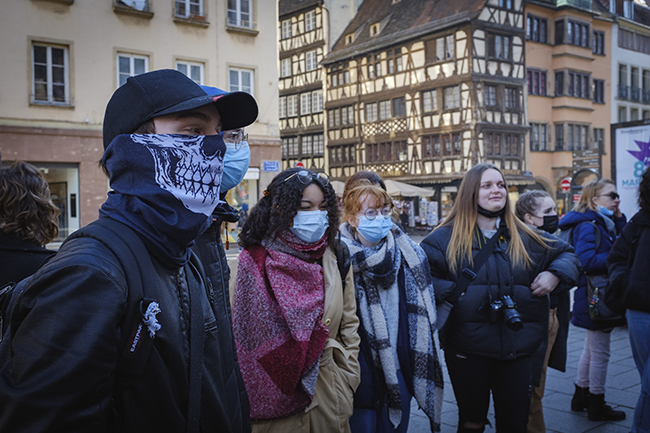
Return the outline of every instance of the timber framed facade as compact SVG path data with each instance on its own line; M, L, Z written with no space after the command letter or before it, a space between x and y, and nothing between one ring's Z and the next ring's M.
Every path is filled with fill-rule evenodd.
M469 168L479 163L488 162L500 167L512 186L533 183L531 178L523 175L526 168L525 136L527 132L525 96L526 77L524 44L525 36L524 7L522 0L498 0L442 2L426 10L425 4L406 7L406 2L367 0L322 63L327 73L325 91L327 169L333 179L344 180L358 170L373 170L383 177L436 188L439 200L441 191L453 191Z

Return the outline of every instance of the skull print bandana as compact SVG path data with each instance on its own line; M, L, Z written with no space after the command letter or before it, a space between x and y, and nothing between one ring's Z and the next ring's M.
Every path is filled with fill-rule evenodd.
M106 149L102 160L108 170L112 189L100 211L100 216L106 216L127 224L139 234L151 252L164 263L171 266L181 266L189 260L189 245L210 226L212 212L219 203L220 185L223 172L223 160L226 147L220 135L193 136L170 134L129 134L117 136Z

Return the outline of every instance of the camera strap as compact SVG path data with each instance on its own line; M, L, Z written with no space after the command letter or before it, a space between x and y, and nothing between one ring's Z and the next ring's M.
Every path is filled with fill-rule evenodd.
M469 285L476 277L478 272L486 262L489 256L493 251L501 236L505 230L506 226L505 222L502 221L497 231L480 250L474 258L471 268L466 267L462 271L457 281L455 289L448 298L447 301L455 305L459 298L465 291Z

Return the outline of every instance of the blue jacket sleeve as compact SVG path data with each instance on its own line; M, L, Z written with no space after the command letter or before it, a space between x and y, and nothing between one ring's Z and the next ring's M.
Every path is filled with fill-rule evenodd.
M595 230L598 230L591 224L585 222L578 225L575 230L574 236L576 253L580 260L584 271L588 273L603 273L607 271L607 266L606 262L608 251L597 252L596 247L596 237ZM601 245L603 235L601 233Z

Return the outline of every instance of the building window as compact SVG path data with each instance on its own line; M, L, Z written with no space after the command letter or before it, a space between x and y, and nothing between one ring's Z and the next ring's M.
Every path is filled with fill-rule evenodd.
M642 118L643 120L650 119L650 110L643 110L642 113Z
M488 35L488 56L491 58L503 60L511 60L511 37L503 35Z
M70 105L69 86L69 68L68 47L40 44L34 44L32 47L33 74L32 89L32 102L37 103Z
M253 71L251 70L235 68L230 68L229 73L230 83L229 90L230 92L241 91L248 93L252 95L254 90L253 87Z
M461 134L454 134L452 135L453 145L453 151L454 155L460 155L462 152L462 143Z
M287 97L287 116L290 117L296 117L298 114L298 95L291 95Z
M513 5L514 1L512 0L499 0L499 7L501 7L507 9L513 9Z
M368 78L371 79L375 78L375 72L374 63L373 65L372 63L368 65Z
M619 106L618 111L618 121L619 123L626 122L627 120L627 107L623 106Z
M203 0L176 0L175 5L176 5L175 12L176 16L183 18L188 18L196 16L203 16Z
M292 37L292 27L291 20L285 20L281 22L281 38L283 39L287 39Z
M368 122L372 122L377 121L377 104L375 103L369 103L371 104L366 104L365 109L366 107L366 121Z
M630 100L636 102L640 102L641 98L641 91L639 81L640 76L639 75L639 67L630 67Z
M619 27L618 39L618 43L619 47L647 54L650 54L650 36L643 35L636 33L624 30Z
M328 126L331 127L339 127L341 124L341 108L337 108L335 109L328 110Z
M547 126L544 124L530 123L531 129L530 151L547 151Z
M487 106L496 106L497 104L496 93L496 86L488 85L487 84L484 88L484 92L485 104Z
M624 0L623 3L623 16L626 18L633 20L634 18L634 1L632 0Z
M423 103L422 109L424 113L429 112L438 111L437 93L437 89L432 89L434 90L430 90L422 92L422 105Z
M379 120L386 120L390 118L391 117L390 100L386 100L384 101L380 101L379 104Z
M315 70L317 66L316 57L316 51L311 51L306 53L305 58L305 70L307 71L311 71Z
M548 24L547 19L529 15L527 17L526 38L531 41L543 43L547 43L547 33Z
M556 141L555 150L558 151L563 151L565 150L564 141L564 125L562 124L556 124L555 127L555 137Z
M348 106L346 107L342 107L341 110L341 124L344 125L353 125L354 123L354 111L353 106Z
M532 69L527 69L527 75L528 93L532 95L538 95L545 96L547 95L546 82L546 72Z
M440 137L439 135L435 135L431 136L423 136L424 154L424 158L428 158L436 156L440 156L441 152Z
M229 25L241 27L252 28L252 15L251 0L228 0L228 21Z
M573 96L573 97L589 99L590 97L590 75L569 71L568 74L567 96Z
M381 63L379 62L375 64L375 75L376 77L380 77L382 76L382 72Z
M567 44L589 48L590 25L572 20L558 20L555 24L555 41L556 45L567 43Z
M118 54L117 58L118 68L118 87L126 83L127 78L147 72L148 72L148 57L135 55L122 54Z
M322 90L316 90L318 91L314 91L311 93L312 109L312 113L318 113L323 111L323 95Z
M459 86L451 86L453 87L448 87L444 89L444 101L443 101L445 109L454 109L460 107L460 90Z
M324 155L324 143L323 134L317 134L313 136L313 152L314 156L320 156Z
M563 71L561 72L556 72L555 75L555 96L562 96L564 93L564 73Z
M594 136L593 144L593 148L597 150L600 149L600 150L604 150L604 141L605 129L599 128L593 128L593 138Z
M650 70L643 70L642 73L642 102L645 104L650 104Z
M187 76L195 82L200 85L204 84L204 64L202 63L180 61L176 61L176 69L182 73Z
M404 97L401 97L393 99L393 116L396 117L402 117L406 116L405 98Z
M394 58L393 60L392 58L387 60L387 64L388 74L393 74L394 72Z
M281 59L281 78L288 77L291 75L291 58Z
M300 114L303 115L310 114L311 112L311 93L304 93L300 95L301 102L300 107Z
M639 112L637 108L631 108L630 111L630 121L635 121L639 120Z
M618 98L620 99L627 100L629 95L629 91L627 83L628 82L627 71L627 65L619 65L618 72Z
M505 90L505 107L508 109L515 109L519 108L519 90L516 88L508 88L508 86Z
M605 80L595 79L593 81L593 102L598 103L605 103Z
M279 100L279 118L283 118L287 117L287 98L285 97L280 97Z
M594 54L605 55L605 33L601 31L593 31L593 45L592 50Z
M396 64L396 68L397 72L401 72L402 70L402 57L400 56L395 58Z
M589 126L584 125L567 124L567 150L571 151L575 151L586 150L589 148L588 143L588 134Z
M447 35L449 36L441 37L436 39L436 61L442 61L450 59L455 56L455 52L454 35Z
M315 11L310 11L305 13L305 31L308 32L313 30L316 28Z
M345 39L346 43L346 45L351 44L354 40L354 35L352 32L351 34L347 34Z

